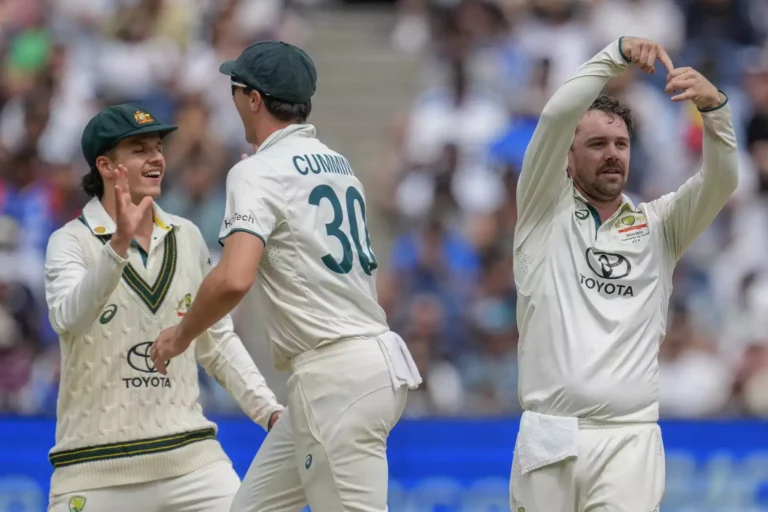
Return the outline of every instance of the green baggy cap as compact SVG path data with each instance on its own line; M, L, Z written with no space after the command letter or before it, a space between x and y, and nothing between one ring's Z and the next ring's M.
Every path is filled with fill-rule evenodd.
M311 59L302 49L281 41L263 41L254 44L245 49L237 59L224 62L219 69L221 73L231 76L233 81L240 82L261 93L289 103L299 104L310 100L316 90L317 72Z
M81 140L81 146L84 157L89 166L93 167L97 158L112 148L122 139L141 134L158 133L161 138L177 129L177 126L162 124L147 110L133 103L129 103L107 107L103 109L90 120L84 130Z

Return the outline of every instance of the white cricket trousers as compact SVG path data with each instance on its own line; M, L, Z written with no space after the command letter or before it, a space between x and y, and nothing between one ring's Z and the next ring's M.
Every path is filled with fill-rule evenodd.
M240 485L240 480L229 461L220 461L188 474L173 478L143 483L74 492L53 497L47 512L72 512L76 510L87 512L227 512Z
M578 456L530 472L522 476L515 456L513 461L510 486L511 512L658 512L665 488L665 467L664 450L659 426L655 423L619 425L615 424L579 425L579 447Z
M234 500L231 512L298 512L308 504L313 512L385 512L387 508L388 482L387 445L388 435L399 419L405 406L407 386L394 386L387 361L377 339L343 341L302 355L294 359L288 385L287 406L262 444Z

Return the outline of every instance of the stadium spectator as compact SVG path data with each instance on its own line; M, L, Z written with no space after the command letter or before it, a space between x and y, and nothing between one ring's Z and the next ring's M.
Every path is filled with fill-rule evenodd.
M674 310L661 351L662 413L667 416L768 415L768 322L768 114L768 6L759 0L398 0L399 17L389 36L369 35L377 45L391 47L391 59L417 60L420 76L402 78L420 86L412 97L402 97L401 110L366 122L393 126L386 154L355 168L366 184L369 217L379 262L379 299L394 327L407 339L426 382L412 397L406 415L517 414L515 302L509 251L516 218L516 179L543 104L575 68L610 40L626 33L654 38L671 51L675 65L699 67L727 93L733 109L742 160L740 186L731 203L683 257L675 274ZM56 393L58 354L41 302L42 257L50 231L77 215L85 200L78 184L85 171L78 139L86 120L105 103L133 100L181 126L164 148L169 166L163 208L195 220L216 258L225 173L242 154L254 151L245 141L226 77L218 72L218 65L258 39L279 38L311 47L313 24L304 23L296 0L49 0L13 0L0 5L0 47L3 75L0 81L0 219L0 374L0 407L22 414L52 414ZM695 109L671 102L662 90L663 77L629 73L610 83L606 91L631 105L637 122L628 192L637 203L673 190L699 169L701 158L701 117ZM204 403L216 412L235 413L214 382L202 377ZM257 317L239 322L253 336L260 336ZM11 244L2 230L12 225L24 235ZM374 104L379 91L366 91ZM318 0L302 0L302 6L319 4Z

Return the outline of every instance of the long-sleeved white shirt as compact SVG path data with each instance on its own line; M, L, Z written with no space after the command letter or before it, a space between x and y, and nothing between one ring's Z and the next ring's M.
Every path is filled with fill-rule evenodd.
M160 376L148 356L149 347L161 330L179 322L190 306L194 296L211 265L203 238L194 224L154 207L155 223L148 253L133 243L125 260L115 253L108 240L116 226L96 198L86 205L80 220L71 221L51 236L46 257L46 293L51 323L62 339L62 371L57 413L56 445L50 452L55 470L51 488L54 493L143 482L178 476L226 457L215 439L215 425L203 416L199 396L197 362L230 392L246 414L265 429L272 414L282 408L233 329L232 320L227 316L194 341L193 349L171 361L167 376Z
M77 334L88 329L100 317L109 297L119 283L124 268L128 263L143 264L143 258L160 258L162 253L155 252L155 248L162 243L163 235L174 225L194 230L199 240L199 253L195 255L205 276L210 271L212 264L207 247L197 227L185 220L168 214L155 204L155 221L149 254L142 257L141 250L134 243L129 250L129 259L123 259L106 243L92 267L88 267L84 250L75 237L61 231L52 236L49 244L46 268L46 294L51 322L57 333ZM282 409L234 330L231 318L228 314L196 340L195 349L196 358L206 371L231 393L241 408L251 419L265 428L272 413ZM84 217L94 229L102 228L99 234L112 235L116 226L98 201L94 198L84 209Z
M668 303L672 290L672 272L683 251L711 224L738 184L738 166L736 141L728 104L704 113L704 167L676 191L651 202L634 205L626 196L616 213L604 222L573 185L566 173L568 153L579 121L610 78L621 74L627 66L616 40L581 67L575 77L564 84L547 103L526 153L517 191L518 220L515 233L515 279L518 290L519 358L520 369L519 392L523 408L538 413L622 422L658 420L658 348L665 335Z

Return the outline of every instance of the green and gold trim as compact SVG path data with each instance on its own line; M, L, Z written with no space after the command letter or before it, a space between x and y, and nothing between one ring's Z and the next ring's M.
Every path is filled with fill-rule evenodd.
M124 280L147 306L153 314L157 312L160 307L167 296L176 269L177 255L177 246L175 232L171 231L165 236L163 262L159 274L154 284L150 287L136 271L133 266L129 264L124 268L122 276Z
M154 315L162 305L167 295L176 270L178 253L177 242L174 230L170 230L165 238L163 260L159 275L153 285L149 285L139 274L131 264L126 265L122 274L123 279L145 304ZM95 235L104 245L111 239L111 235ZM89 226L82 215L78 218L87 226Z
M105 460L123 458L169 451L197 442L205 440L216 440L215 429L205 429L190 432L128 442L108 444L49 454L49 459L55 470L56 469L82 463Z

